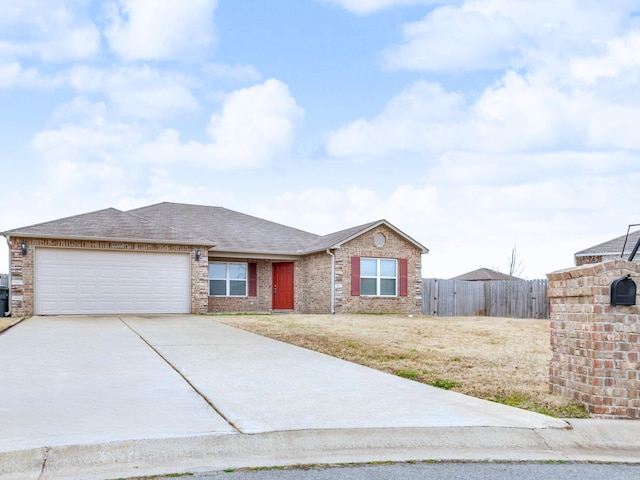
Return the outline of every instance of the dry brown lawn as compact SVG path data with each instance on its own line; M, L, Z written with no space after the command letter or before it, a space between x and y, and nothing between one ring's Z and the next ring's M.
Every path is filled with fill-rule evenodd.
M15 324L21 319L17 319L14 317L6 317L2 316L1 318L0 316L0 333L9 328Z
M215 319L223 323L410 379L474 396L560 417L588 417L584 408L562 397L548 393L548 367L551 354L549 343L549 320L478 317L438 317L395 315L288 315L217 315Z

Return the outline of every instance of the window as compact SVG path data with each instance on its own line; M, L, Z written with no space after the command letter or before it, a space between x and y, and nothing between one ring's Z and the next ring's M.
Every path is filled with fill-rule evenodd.
M367 296L397 296L397 259L370 258L360 258L360 295Z
M209 264L209 296L247 296L247 263L230 263L214 262Z

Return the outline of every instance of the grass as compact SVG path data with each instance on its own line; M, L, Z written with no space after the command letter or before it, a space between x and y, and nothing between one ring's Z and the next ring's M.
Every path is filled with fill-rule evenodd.
M289 315L215 316L217 321L393 374L415 381L532 411L563 418L588 418L588 413L581 405L548 391L548 365L551 357L548 320L477 317L438 317L394 315Z
M22 320L21 318L0 316L0 333L8 329L17 323Z

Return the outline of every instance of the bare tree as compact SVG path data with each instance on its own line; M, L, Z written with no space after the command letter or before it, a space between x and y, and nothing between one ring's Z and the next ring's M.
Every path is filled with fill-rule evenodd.
M517 247L515 243L512 248L511 253L508 257L508 274L511 276L516 276L516 277L521 275L524 269L523 259L518 258L517 253Z

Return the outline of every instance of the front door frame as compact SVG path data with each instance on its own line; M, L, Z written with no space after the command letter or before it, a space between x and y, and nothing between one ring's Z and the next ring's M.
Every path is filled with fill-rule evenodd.
M294 262L276 262L272 264L272 310L294 310L295 302L294 281L295 277L294 272Z

